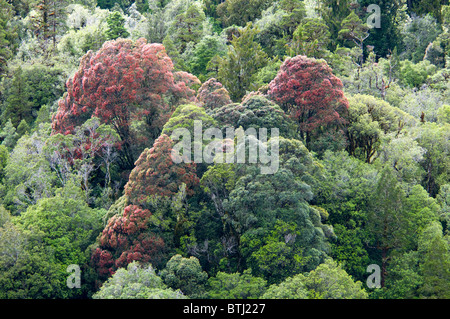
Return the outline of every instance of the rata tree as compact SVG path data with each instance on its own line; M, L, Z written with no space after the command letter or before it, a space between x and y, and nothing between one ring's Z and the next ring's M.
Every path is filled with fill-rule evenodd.
M193 99L194 93L183 80L189 78L185 76L174 77L173 71L173 65L164 48L161 44L148 44L145 39L140 39L134 42L128 39L119 39L106 42L100 50L96 52L89 51L81 60L79 69L67 83L67 92L59 102L58 110L52 119L53 133L69 134L73 132L75 128L94 115L103 123L111 125L119 135L119 165L121 169L128 170L134 167L134 162L145 146L152 142L160 133L161 129L174 107L182 100Z
M218 82L215 78L211 78L202 84L198 91L197 95L197 99L199 104L206 109L213 109L232 103L229 93L225 87L223 87L222 83Z
M151 197L171 197L178 193L179 189L182 184L186 184L186 194L193 195L193 188L198 182L198 178L195 173L195 163L186 163L182 160L181 163L175 163L172 153L174 143L169 136L162 134L155 142L152 148L144 150L136 162L136 167L131 171L128 183L125 186L124 192L131 202L138 205L146 205L151 199Z
M348 102L344 95L342 81L332 73L332 70L325 61L299 55L292 58L287 58L282 65L275 79L270 82L269 87L268 96L283 108L282 109L297 121L300 137L305 140L308 148L313 136L325 131L333 129L337 131L344 122L348 107Z
M186 219L183 213L183 209L186 196L193 194L193 188L198 182L194 163L174 163L172 156L173 141L163 133L155 142L152 148L144 150L136 163L136 167L131 171L128 183L125 186L123 203L117 203L118 213L113 215L109 220L98 241L98 247L93 251L92 260L101 278L111 275L117 268L124 267L132 261L150 263L156 267L162 266L173 245L177 243L178 233Z
M146 209L142 209L135 205L128 205L121 214L115 215L109 219L108 223L102 232L98 240L97 246L93 252L91 258L92 263L98 273L100 279L104 279L112 275L117 269L125 267L134 261L145 263L151 263L156 266L160 264L165 248L165 243L159 234L155 233L152 228L156 227L155 219L152 219L152 213Z

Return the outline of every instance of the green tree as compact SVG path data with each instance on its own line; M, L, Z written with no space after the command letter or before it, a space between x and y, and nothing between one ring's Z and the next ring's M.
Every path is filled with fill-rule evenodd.
M424 230L419 240L419 246L418 250L422 257L422 262L420 268L423 278L423 284L419 290L422 297L429 298L448 299L450 296L450 249L448 241L449 240L442 235L442 228L441 224L437 222L433 222L426 228Z
M450 105L443 104L438 110L438 122L441 123L445 123L450 124Z
M323 19L325 23L328 27L331 37L330 50L333 51L339 43L338 40L338 34L341 27L342 21L351 13L350 8L350 0L321 0L318 6L318 10L319 16Z
M437 21L428 12L425 16L418 16L413 14L404 22L400 24L400 33L402 37L402 43L404 48L401 54L403 58L409 60L413 63L418 63L424 59L424 55L426 54L427 46L437 38L442 31Z
M305 286L304 281L304 276L300 275L295 275L287 278L282 282L278 284L274 284L268 287L266 291L261 298L265 299L308 299L308 291Z
M275 298L288 299L292 298L315 299L366 299L368 296L367 292L362 288L362 283L358 281L355 282L352 277L348 274L333 259L329 258L314 270L305 274L299 274L288 278L278 285L273 285L268 288L262 298Z
M166 285L173 289L180 290L183 294L192 298L197 298L202 297L205 290L205 287L208 277L207 273L203 271L198 259L192 256L188 258L185 258L178 254L172 257L167 263L165 268L161 271L160 275Z
M185 104L177 107L172 114L170 118L166 123L163 128L162 133L170 137L175 130L184 128L188 130L191 134L191 139L195 138L194 137L194 121L201 121L203 130L204 130L210 127L217 127L217 122L211 116L206 113L205 109L194 104Z
M9 1L5 0L1 0L0 3L0 78L2 77L4 72L6 71L7 65L8 60L12 57L13 53L11 49L11 37L13 36L11 28L8 25L8 21L12 20L13 14L13 7Z
M428 122L421 125L420 130L415 133L417 137L417 143L426 150L424 156L424 160L420 163L425 171L425 175L422 184L427 191L431 196L435 196L439 191L440 186L448 183L450 172L450 166L449 147L450 135L449 124L428 123Z
M243 168L241 172L242 176L237 180L227 199L219 205L218 214L223 216L224 227L229 231L227 238L234 239L234 243L240 243L239 249L233 257L237 259L238 266L245 262L247 266L252 268L254 274L262 276L267 280L273 282L278 282L292 273L315 268L326 256L329 250L327 239L333 235L332 231L324 223L326 217L308 203L312 198L312 187L315 168L312 156L301 141L279 137L279 168L274 174L260 174L258 166L250 166Z
M180 54L184 53L189 42L190 43L197 44L202 37L203 33L203 22L205 21L206 17L201 7L195 4L193 4L188 7L186 11L177 15L168 30L168 36L171 37L177 49Z
M227 47L221 37L208 35L201 38L194 48L192 54L192 59L188 63L189 68L190 72L199 77L202 82L204 82L214 76L209 76L210 72L207 70L209 62L216 56L225 56L227 51Z
M265 0L229 0L225 1L218 5L216 11L223 26L224 27L232 26L233 25L244 26L248 23L253 21L261 16L262 11L269 7L272 2Z
M242 273L237 272L233 273L218 272L215 276L208 279L208 284L209 288L208 293L209 298L214 299L256 299L262 296L266 288L266 282L263 278L251 276L251 269L247 269Z
M14 73L10 91L6 100L5 106L2 113L3 121L7 121L8 118L16 128L22 119L26 119L30 123L32 118L31 107L31 103L29 100L29 95L23 74L23 69L19 66Z
M16 227L23 234L24 242L24 252L4 274L3 279L15 274L17 283L7 284L4 289L7 296L20 296L20 298L66 298L87 297L92 292L93 284L89 277L89 263L90 251L89 247L94 241L102 226L101 217L107 211L91 209L82 201L68 197L66 192L60 191L55 197L42 199L35 205L31 206L15 220ZM67 265L76 264L82 268L82 279L83 285L81 289L70 289L67 285Z
M418 290L422 285L423 281L423 277L420 271L420 260L419 251L413 250L405 253L393 256L388 266L388 270L385 282L385 287L371 291L371 298L388 299L414 299L419 298L420 295Z
M420 185L415 185L407 192L404 204L404 208L406 212L408 227L407 239L409 240L409 244L405 242L403 249L417 249L420 236L429 225L439 221L439 217L440 207L435 198L431 197L423 187Z
M97 5L102 9L110 9L114 8L115 5L117 5L123 10L127 9L130 6L131 2L130 0L97 0Z
M413 118L399 109L392 106L387 102L370 95L357 94L348 98L349 103L348 118L348 123L346 131L347 139L347 150L349 154L358 158L368 163L372 163L380 149L383 138L389 133L394 133L398 135L409 122L410 124Z
M364 226L366 222L369 209L370 197L376 187L379 176L378 171L374 165L366 163L348 155L346 151L335 152L327 151L319 163L323 168L323 177L318 178L317 184L313 189L314 195L313 204L326 210L329 215L328 222L333 228L336 235L335 239L330 241L331 249L330 255L338 262L342 263L342 267L355 278L362 281L366 279L366 267L370 262L368 249L366 244L368 237L368 233Z
M292 42L287 46L289 47L288 52L290 56L303 55L315 58L325 58L330 53L327 49L330 41L330 32L328 31L328 27L320 18L305 18L294 31Z
M252 76L261 68L265 66L268 62L268 58L266 54L258 43L253 40L258 31L249 23L246 27L241 30L239 37L233 36L227 55L223 58L219 58L219 68L218 79L226 88L230 93L231 99L234 101L240 100L250 88Z
M252 128L257 130L261 128L267 128L268 130L272 128L279 128L279 134L284 137L292 137L295 130L295 125L291 118L289 118L279 106L262 95L254 95L248 97L240 104L228 104L219 108L215 108L211 113L211 115L220 125L223 128L229 127L234 128L241 127L245 130Z
M23 119L30 125L32 125L40 109L44 105L50 105L60 98L64 91L64 79L66 75L64 70L58 66L49 67L39 63L33 63L33 64L22 68L21 66L17 67L12 73L10 78L4 78L4 91L1 120L3 124L10 119L16 128Z
M374 47L374 51L378 57L387 57L394 49L401 42L401 37L398 26L398 21L403 11L404 7L402 1L380 0L363 0L359 2L360 8L366 8L371 4L379 5L380 13L381 28L373 28L369 31L370 35L366 42L366 45L370 45Z
M162 280L156 273L151 265L145 266L141 265L137 262L131 262L126 268L119 268L112 277L107 280L97 292L93 295L93 299L184 299L185 297L179 290L175 291L167 287Z
M421 16L425 14L428 14L434 18L440 23L442 22L442 15L441 11L442 7L446 2L445 1L437 0L424 0L420 1L416 0L412 0L408 2L409 6L409 10L419 16Z
M19 137L16 131L16 129L12 123L11 119L8 119L8 120L0 133L0 138L2 138L3 139L1 145L3 145L9 149L10 151L14 148Z
M375 249L380 254L381 266L381 287L384 287L385 280L387 272L387 266L391 253L396 250L401 249L406 242L407 230L407 217L404 206L405 196L404 192L401 187L392 168L386 166L382 171L376 188L373 193L371 201L371 206L367 218L368 218L366 228L374 240L369 245Z
M419 62L415 64L409 60L405 60L400 62L399 77L400 81L406 86L413 88L418 88L427 81L428 78L435 73L436 69L435 65L430 63L427 59Z
M351 41L352 45L356 45L359 50L358 65L361 66L363 65L364 53L364 42L369 36L369 27L356 15L353 10L341 23L341 28L338 33L339 38L345 39L350 42Z
M65 9L68 4L66 0L40 0L35 3L36 7L36 12L37 14L31 17L33 25L34 32L36 36L40 41L40 46L43 53L46 57L50 52L54 52L56 48L58 34L62 33L60 28L65 26L64 21L66 12ZM52 47L48 47L51 40Z
M108 29L106 30L106 34L109 40L115 40L119 38L126 38L130 35L128 31L126 29L124 25L125 24L125 20L122 16L119 11L114 11L108 16L106 20L108 25Z

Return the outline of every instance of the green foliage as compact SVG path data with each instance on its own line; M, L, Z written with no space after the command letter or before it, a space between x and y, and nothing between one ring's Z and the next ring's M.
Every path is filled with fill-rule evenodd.
M299 24L293 34L293 39L289 47L288 52L290 56L301 55L317 58L324 58L330 53L327 49L330 39L330 33L326 24L324 24L322 20L318 18L308 18L303 20L301 24Z
M368 296L367 292L362 288L362 283L358 281L355 282L336 262L331 259L327 259L324 263L320 264L316 269L308 273L296 275L287 279L278 285L273 285L268 288L262 298L285 299L297 298L308 299L366 299Z
M0 298L5 299L127 299L172 298L386 299L449 298L450 160L450 73L448 69L450 41L450 7L441 1L335 0L203 0L80 0L74 1L0 0ZM193 138L194 120L202 121L202 128L234 129L237 134L246 133L244 147L237 138L203 138L202 152L209 145L215 160L201 163L177 163L188 156L171 157L182 147L168 136L180 129ZM251 147L251 142L273 151L277 141L279 154L270 162L278 168L270 174L263 174L262 154ZM375 263L381 267L382 288L366 290L367 266ZM82 289L67 288L67 265L80 265ZM367 25L374 13L365 11L371 3L380 6L381 29ZM233 159L244 149L246 162L220 163L219 148ZM258 140L249 133L267 128L269 141ZM278 127L280 136L276 139L270 129Z
M185 297L179 290L175 291L167 287L159 276L155 272L151 265L143 266L136 262L132 262L125 268L118 269L114 275L103 284L99 291L93 295L93 299L184 299Z
M25 68L20 66L13 72L12 79L5 78L4 81L5 90L4 95L4 101L2 107L2 122L6 123L9 118L16 128L23 119L30 125L33 123L41 106L55 102L63 93L64 81L64 71L58 67L47 67L39 63L33 65Z
M189 70L195 75L197 75L202 82L214 76L207 76L212 73L208 71L208 66L210 62L214 57L219 56L224 56L227 51L226 46L222 38L215 36L208 36L203 36L195 46L192 52L192 57L188 63Z
M100 8L105 9L111 9L115 7L117 5L123 10L127 8L128 8L131 3L131 1L129 0L97 0L97 3Z
M335 0L320 0L319 14L322 18L330 31L331 37L330 36L331 41L330 48L335 49L338 43L338 34L341 27L342 22L350 13L350 1L348 0L343 1Z
M3 139L1 144L10 150L12 150L14 147L19 137L15 127L13 125L11 119L8 119L8 120L0 133L0 137Z
M281 136L289 137L292 133L294 125L293 121L283 112L280 107L262 95L253 95L245 98L241 104L228 104L219 108L215 108L211 114L214 119L219 122L222 128L230 127L233 128L241 127L245 130L252 128L257 130L260 128L266 128L268 131L272 128L278 128Z
M204 13L201 7L195 4L193 4L188 7L186 11L181 13L177 15L168 30L168 37L170 37L174 44L178 52L181 54L186 50L188 43L197 44L203 34L203 23L206 18Z
M272 2L265 0L231 0L223 2L217 6L217 13L224 27L235 25L241 26L245 26L249 22L253 21L261 16L261 12L269 6Z
M438 110L438 122L450 124L450 105L442 105Z
M427 60L421 61L416 64L408 60L404 60L406 61L402 61L400 68L400 79L404 84L408 86L417 88L424 84L430 75L434 74L436 70L436 66L432 64Z
M109 15L107 19L108 29L106 30L106 34L109 40L114 40L118 38L126 38L130 35L128 31L126 30L124 26L125 20L122 16L119 11L115 11Z
M12 20L13 14L13 7L10 2L5 0L1 0L0 3L0 76L2 76L6 68L7 60L11 57L13 53L11 49L10 45L13 35L12 29L8 25L8 21Z
M435 18L428 14L424 16L417 16L412 13L412 16L402 24L400 30L404 47L404 51L401 53L402 57L409 60L413 63L418 63L424 59L428 45L435 40L442 31L441 30Z
M419 145L425 149L424 160L420 163L425 171L425 175L422 184L427 191L431 196L435 196L439 191L439 187L444 184L448 183L450 171L450 166L447 146L448 146L450 140L449 135L449 125L447 124L439 125L435 123L425 123L421 128L417 141Z
M439 223L433 223L425 229L420 240L419 251L424 254L421 269L423 276L423 285L419 291L424 297L433 298L445 299L449 298L450 268L450 253L448 241L442 235L442 229Z
M348 97L349 104L347 133L347 139L348 143L347 150L349 154L358 158L368 163L371 163L379 150L383 138L389 133L395 133L398 135L406 125L412 122L412 118L399 109L392 106L387 102L372 96L358 94L353 96Z
M199 262L198 259L192 256L189 258L185 258L178 254L170 259L166 265L165 269L162 270L160 275L166 285L170 288L180 290L183 294L192 298L197 298L202 297L208 277L207 273L203 271Z
M2 269L0 279L2 283L1 295L5 298L69 298L86 297L91 293L92 283L88 277L83 276L84 283L82 289L71 289L67 287L67 266L73 264L79 265L87 273L90 256L90 247L101 228L101 218L105 211L89 208L83 201L66 197L63 193L59 193L55 197L42 199L35 205L29 207L21 216L14 220L15 225L8 229L9 237L2 249L7 249L9 256L14 250L16 253L14 259L8 259L9 266Z
M237 38L234 34L229 47L227 55L223 58L219 58L219 68L218 79L230 93L231 98L234 102L240 100L250 88L252 76L262 67L268 64L268 58L266 54L262 49L259 43L255 42L254 38L258 30L254 28L251 23L240 31L240 34Z
M262 296L266 288L266 281L259 277L255 277L251 275L251 269L247 269L242 273L232 273L218 272L216 276L208 279L208 284L209 288L208 293L209 298L214 299L256 299Z
M210 127L217 127L215 120L207 114L204 108L191 104L179 105L176 110L172 114L171 118L167 121L163 128L162 133L170 137L175 130L180 129L187 129L191 134L191 138L194 139L194 121L201 121L203 129L206 129Z

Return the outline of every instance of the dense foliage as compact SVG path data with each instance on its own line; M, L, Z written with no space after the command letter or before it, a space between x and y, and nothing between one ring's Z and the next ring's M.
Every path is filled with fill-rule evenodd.
M207 298L412 299L450 297L450 9L447 1L285 0L82 0L76 1L0 0L0 299L90 298L97 299ZM263 149L277 154L275 171L266 174ZM368 7L374 3L380 10L380 26L373 27L374 17ZM372 287L370 268L379 266L379 287ZM182 141L192 149L178 153ZM267 130L266 139L258 140L256 135Z

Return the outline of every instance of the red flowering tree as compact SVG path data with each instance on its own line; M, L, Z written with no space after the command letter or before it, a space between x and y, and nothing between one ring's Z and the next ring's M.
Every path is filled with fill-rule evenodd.
M132 204L145 205L152 195L167 197L171 197L177 193L182 183L186 184L186 195L193 195L193 187L197 185L199 181L196 172L196 167L195 163L174 163L172 159L172 148L174 143L167 135L162 134L155 142L152 148L144 150L137 161L135 168L131 171L128 182L125 186L124 192Z
M124 208L122 214L117 214L110 218L98 241L98 247L94 250L91 259L100 277L104 279L114 273L117 268L124 267L132 261L139 261L145 263L151 263L156 267L165 260L168 251L172 248L182 218L177 218L180 208L174 208L180 200L179 193L182 182L186 185L184 194L193 195L193 187L199 183L198 178L195 172L196 168L194 163L173 163L171 154L174 142L166 135L162 134L155 142L151 149L145 149L137 161L135 168L131 171L128 183L125 186L125 195L129 205ZM152 201L153 195L162 200L159 205ZM152 212L147 208L152 206ZM165 239L171 244L167 245Z
M283 108L292 117L297 120L301 138L305 140L308 146L312 134L330 127L336 127L345 122L344 118L348 108L348 102L344 95L342 83L340 79L333 75L332 71L325 61L298 55L292 58L287 58L281 66L277 76L269 84L268 96Z
M153 231L154 223L152 219L152 213L148 210L142 209L135 205L128 205L124 210L122 214L116 215L110 218L107 225L99 238L98 246L93 253L91 259L98 272L101 279L105 279L114 273L118 268L125 267L130 263L134 261L138 261L144 263L151 263L156 266L161 262L165 249L165 244L163 239Z
M206 109L214 109L232 103L229 93L223 86L223 85L214 78L212 78L202 84L198 91L197 98L200 105Z
M102 123L110 124L116 131L120 138L119 147L120 151L119 164L122 169L131 169L134 165L135 160L142 150L158 136L164 124L176 106L182 102L195 100L195 92L189 86L194 79L185 75L179 75L175 80L172 62L165 52L165 48L160 44L148 44L145 39L140 39L134 42L128 39L119 39L106 42L100 50L96 52L89 51L81 60L79 69L67 83L67 93L59 102L59 109L53 117L53 131L57 133L68 134L73 132L75 128L93 116L98 117ZM139 125L132 126L132 122L139 122Z

